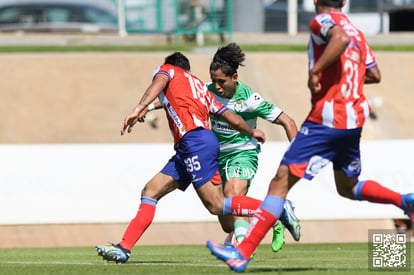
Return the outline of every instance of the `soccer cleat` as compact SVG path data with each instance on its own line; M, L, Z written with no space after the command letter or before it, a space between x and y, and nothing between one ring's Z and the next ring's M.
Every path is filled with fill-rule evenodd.
M279 220L273 227L272 249L273 252L278 252L282 247L284 243L284 226L281 221L280 223Z
M207 242L207 246L211 252L212 255L226 263L229 267L232 270L236 272L243 272L247 268L249 261L249 259L244 258L236 247L223 247L213 242L208 240Z
M402 209L403 209L405 214L409 217L412 223L414 223L414 193L410 193L402 195L401 194L402 204Z
M114 244L110 246L97 245L95 248L98 253L98 255L103 257L104 260L109 261L113 261L118 264L121 263L126 263L128 260L130 255L130 251L122 248L119 244L117 245Z
M291 201L290 200L286 200L284 206L284 210L281 217L280 216L280 220L283 224L288 230L291 234L293 238L295 241L299 241L301 236L300 231L300 226L298 218L296 217L294 212L294 208Z

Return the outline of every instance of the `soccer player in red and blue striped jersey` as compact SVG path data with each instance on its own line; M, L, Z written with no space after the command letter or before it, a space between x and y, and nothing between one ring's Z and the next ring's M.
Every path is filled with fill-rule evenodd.
M243 196L224 198L220 176L218 170L219 142L209 126L209 115L220 117L229 123L236 129L256 139L260 142L265 142L265 135L261 130L250 128L243 118L235 114L219 103L201 80L191 73L189 60L180 52L176 52L166 57L165 62L154 72L153 79L139 102L129 115L125 117L121 130L121 134L130 133L137 122L143 122L146 114L154 105L149 108L150 104L158 97L157 108L164 108L170 129L174 137L174 145L175 153L160 172L147 182L141 193L141 203L136 215L129 224L120 243L109 246L97 245L96 249L99 255L105 260L120 263L127 262L133 247L152 222L154 217L157 203L161 198L176 189L184 191L192 184L201 200L210 213L217 215L230 215L251 216L254 210L258 208L260 201L256 199Z
M354 200L364 200L376 203L392 204L400 208L414 221L414 193L401 194L387 188L373 180L360 180L359 176L361 172L360 141L363 125L369 115L370 107L363 93L364 84L381 82L380 70L362 32L355 27L341 10L346 0L314 0L317 14L310 23L310 38L308 46L309 70L308 87L311 93L312 108L307 118L282 159L275 177L271 180L268 193L251 220L249 229L243 241L235 248L221 247L211 241L207 241L207 246L215 256L227 263L233 271L242 272L246 269L251 255L267 232L280 217L287 194L297 181L302 178L310 180L324 167L330 162L333 162L334 177L337 190L341 196Z

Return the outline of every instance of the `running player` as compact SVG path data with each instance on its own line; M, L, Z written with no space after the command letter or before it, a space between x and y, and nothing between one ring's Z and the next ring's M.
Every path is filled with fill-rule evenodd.
M209 115L218 116L230 123L236 129L256 139L260 142L264 142L265 136L261 130L251 129L243 119L216 101L214 97L206 88L204 83L195 76L190 73L190 64L187 58L180 52L176 52L166 57L165 62L154 73L153 80L132 112L125 117L121 130L121 134L130 133L137 122L143 122L149 106L158 97L165 110L170 129L174 136L174 145L175 153L160 172L147 182L141 193L141 203L134 219L129 224L120 243L109 246L96 245L97 252L103 259L120 263L126 263L133 247L153 220L157 203L162 197L176 189L184 191L191 183L205 206L213 215L250 215L259 207L260 201L255 199L243 196L224 199L217 161L219 150L219 145L216 137L209 127Z
M360 142L362 128L371 111L363 92L364 83L379 83L381 79L380 71L362 32L357 29L341 11L346 0L314 0L317 14L310 23L310 38L308 47L309 65L308 87L311 93L312 109L297 135L286 152L274 177L270 183L267 195L261 204L260 208L256 210L245 239L235 248L222 247L210 241L206 243L213 255L227 263L233 271L242 272L247 268L251 255L267 232L281 216L287 193L301 177L310 180L324 167L330 162L333 162L334 177L337 190L341 196L354 200L363 200L376 203L392 204L400 208L414 222L414 193L402 194L386 188L373 180L358 180L361 171Z
M290 142L296 136L297 128L295 121L287 114L269 102L238 79L238 66L244 66L245 55L239 46L233 42L224 47L220 47L215 54L210 65L210 76L212 81L207 88L214 93L215 98L229 109L239 115L248 123L251 128L256 128L257 118L261 118L283 127ZM260 148L255 139L232 128L229 124L218 117L210 117L212 130L217 137L220 144L219 169L223 184L225 197L246 195L258 168L258 155ZM284 224L297 242L300 238L300 225L294 213L292 203L287 199L285 206L286 213L281 218L282 223L278 221L273 227L272 251L276 252L280 250L284 242ZM249 225L248 218L218 215L222 229L230 235L226 239L231 244L239 244L245 236Z

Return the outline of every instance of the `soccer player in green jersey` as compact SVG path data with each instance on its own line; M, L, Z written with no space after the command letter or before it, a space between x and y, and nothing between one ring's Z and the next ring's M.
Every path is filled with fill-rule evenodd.
M210 66L211 83L207 84L210 91L212 91L217 100L229 109L242 117L251 128L256 128L257 118L259 117L284 128L289 141L296 137L297 129L295 121L288 115L280 109L267 101L260 95L239 80L237 70L240 66L244 66L245 55L239 46L233 42L225 46L219 48L215 54ZM220 142L219 170L223 183L223 190L225 197L237 196L246 194L258 168L258 155L260 148L256 141L249 136L234 129L226 122L218 117L210 116L211 127ZM276 252L281 248L284 242L283 223L297 242L300 237L300 225L294 213L291 202L286 200L284 218L273 226L272 250ZM248 220L242 217L218 216L222 229L229 234L225 242L235 245L241 241L246 233L249 225Z

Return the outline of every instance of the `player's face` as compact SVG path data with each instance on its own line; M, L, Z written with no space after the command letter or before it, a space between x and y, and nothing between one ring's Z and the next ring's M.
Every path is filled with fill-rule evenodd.
M220 96L224 97L225 98L232 98L237 88L237 73L236 73L232 76L226 76L221 69L219 69L214 71L210 71L210 75L212 82Z

